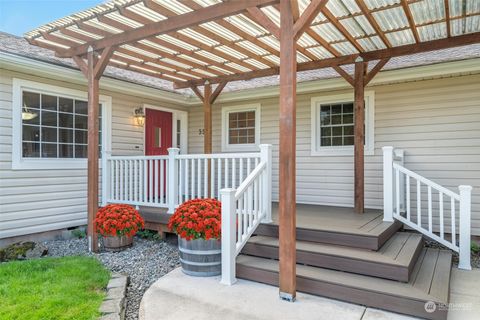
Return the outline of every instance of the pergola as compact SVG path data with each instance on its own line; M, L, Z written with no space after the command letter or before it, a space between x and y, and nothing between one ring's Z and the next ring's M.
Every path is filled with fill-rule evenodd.
M296 150L296 72L331 67L354 87L355 123L354 156L355 211L362 214L364 206L364 88L392 57L448 48L480 42L480 0L217 0L115 0L58 20L27 33L25 37L31 44L54 50L58 57L73 58L88 81L88 230L93 251L98 250L92 222L98 206L98 118L99 80L106 66L109 65L172 81L174 88L190 88L203 101L204 115L204 152L212 152L212 104L228 82L280 74L279 236L280 240L280 294L288 299L294 299L296 288L295 232L296 228L295 168ZM342 66L354 63L354 74L350 75Z

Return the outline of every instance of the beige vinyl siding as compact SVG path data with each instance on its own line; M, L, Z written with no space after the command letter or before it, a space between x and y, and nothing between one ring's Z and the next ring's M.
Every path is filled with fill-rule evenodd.
M404 149L406 154L405 161L406 167L458 193L458 184L473 185L472 204L472 232L480 236L480 75L466 76L369 87L375 94L375 155L365 157L365 205L370 208L381 208L383 204L382 195L382 147L388 145ZM353 156L311 156L311 97L346 93L346 90L341 90L299 95L297 99L297 202L306 203L345 206L353 207ZM278 201L278 97L251 101L261 104L261 143L273 143L273 199ZM203 116L201 108L192 108L189 117L189 152L196 153L203 152L203 136L199 134L199 129L203 128ZM213 152L221 152L221 107L249 104L247 100L236 103L214 104L213 109Z
M48 170L12 170L12 79L16 78L39 82L57 86L79 90L86 92L86 86L62 82L4 70L0 70L0 239L15 236L83 225L87 223L86 216L87 177L86 169ZM101 90L101 94L112 97L111 147L113 155L143 155L143 128L135 125L133 117L133 109L146 104L162 107L181 108L177 105L168 104L150 99L113 92Z

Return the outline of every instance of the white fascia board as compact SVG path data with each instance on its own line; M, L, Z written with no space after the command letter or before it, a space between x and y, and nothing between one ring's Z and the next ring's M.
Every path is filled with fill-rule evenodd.
M86 86L87 82L82 73L78 70L68 66L64 66L37 60L35 59L2 52L0 52L0 68L16 72L19 72L31 75L55 79ZM192 101L191 97L176 93L166 91L126 81L105 77L100 78L100 89L149 98L166 102L172 102L187 105L191 105ZM192 102L196 105L199 103Z

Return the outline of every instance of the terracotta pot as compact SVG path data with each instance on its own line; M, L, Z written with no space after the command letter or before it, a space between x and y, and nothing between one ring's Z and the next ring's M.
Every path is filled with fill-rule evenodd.
M131 247L133 243L133 236L128 236L124 235L122 236L104 237L103 239L104 247L106 251L114 252L121 251L128 247Z
M205 240L201 239L188 240L178 237L179 252L181 265L182 265L182 271L186 274L194 276L202 277L215 276L221 274L221 241L216 239Z

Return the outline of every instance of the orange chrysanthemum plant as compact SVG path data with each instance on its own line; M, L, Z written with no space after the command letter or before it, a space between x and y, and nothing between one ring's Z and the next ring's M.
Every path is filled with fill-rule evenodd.
M137 210L132 206L124 204L109 204L99 209L96 215L96 218L94 222L96 231L103 236L107 237L122 236L134 236L138 230L144 228L144 221Z
M219 200L207 198L208 199L195 199L187 201L179 206L169 220L168 227L171 231L177 233L182 238L187 240L198 239L203 239L207 240L214 239L220 239L221 235L221 204Z

